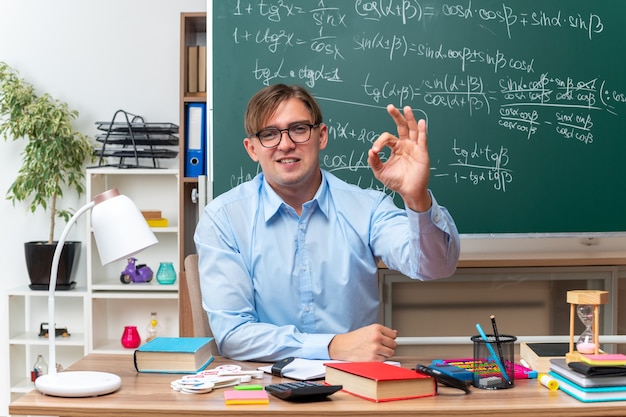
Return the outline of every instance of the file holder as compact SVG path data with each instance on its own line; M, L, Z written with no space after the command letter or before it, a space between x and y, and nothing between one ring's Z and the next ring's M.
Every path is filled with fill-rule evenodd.
M174 158L178 155L177 151L160 148L164 146L178 146L178 137L174 135L178 133L178 126L171 123L146 123L142 116L136 115L123 110L117 110L110 122L96 122L97 129L107 133L96 135L96 140L102 143L102 147L95 150L95 155L99 157L97 167L107 166L121 168L159 168L157 160L165 158ZM140 159L152 159L152 165L140 165ZM118 163L107 163L105 158L117 158ZM129 163L128 159L134 161Z

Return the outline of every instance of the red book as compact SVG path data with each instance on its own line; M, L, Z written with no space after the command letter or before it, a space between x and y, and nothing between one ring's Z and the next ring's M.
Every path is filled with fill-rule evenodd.
M380 362L335 362L326 364L325 383L332 385L343 385L343 390L351 394L376 402L416 398L437 395L436 380L429 376L404 368Z

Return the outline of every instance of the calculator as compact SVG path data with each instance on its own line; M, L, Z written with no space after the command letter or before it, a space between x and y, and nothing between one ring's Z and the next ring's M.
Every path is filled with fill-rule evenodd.
M343 385L327 385L320 383L309 381L299 381L295 382L278 383L265 386L267 392L276 397L287 401L300 402L306 402L319 401L324 399L328 396L342 389Z

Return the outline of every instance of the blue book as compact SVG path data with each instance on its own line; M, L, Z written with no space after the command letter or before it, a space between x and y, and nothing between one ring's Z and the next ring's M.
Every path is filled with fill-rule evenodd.
M550 371L549 374L558 381L560 390L582 402L596 402L619 401L626 400L626 386L595 387L591 388L587 387L582 387L568 380L555 372Z
M211 341L214 339L210 337L158 337L136 349L134 353L134 361L135 369L139 372L166 373L196 373L206 368L214 359L211 349Z

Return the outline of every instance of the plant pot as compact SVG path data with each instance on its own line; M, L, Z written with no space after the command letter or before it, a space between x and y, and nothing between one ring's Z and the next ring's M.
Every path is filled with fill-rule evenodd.
M36 290L48 290L50 281L50 272L55 249L57 242L50 244L40 241L34 241L24 243L26 264L31 283L30 288ZM66 241L61 253L56 284L56 289L61 290L72 289L76 283L71 281L74 267L79 257L81 246L81 242L75 241Z

